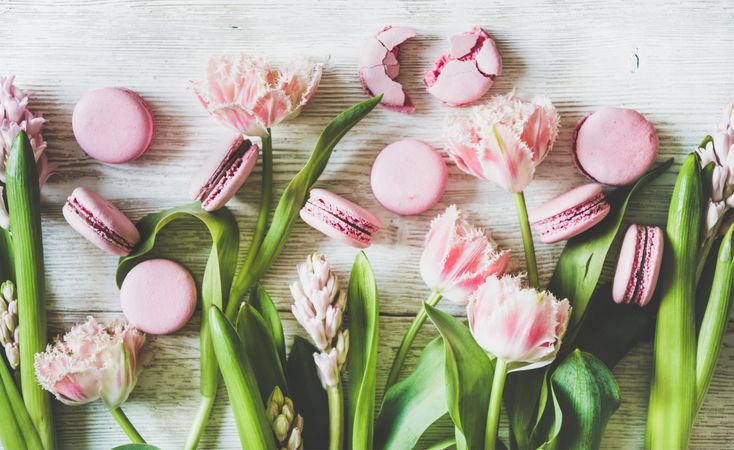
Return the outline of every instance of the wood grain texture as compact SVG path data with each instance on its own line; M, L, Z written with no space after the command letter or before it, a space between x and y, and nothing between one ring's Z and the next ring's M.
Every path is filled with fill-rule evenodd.
M51 322L59 332L90 313L107 320L119 316L118 291L114 282L115 258L102 254L75 234L62 218L61 207L66 196L77 185L92 187L137 220L144 214L186 202L187 181L205 156L219 127L201 108L189 86L189 80L202 79L209 54L240 51L260 54L277 63L303 55L325 62L324 78L316 97L298 119L275 130L275 180L278 193L304 161L322 128L334 114L364 98L355 73L360 50L366 38L388 23L415 26L419 35L402 48L400 78L418 107L414 115L401 115L378 108L341 142L319 184L375 210L385 225L368 254L375 267L382 311L379 387L401 333L427 293L416 268L423 238L431 218L449 204L458 203L474 223L491 229L501 246L513 249L520 262L521 242L510 195L462 174L451 164L448 191L437 207L417 217L396 217L378 206L370 192L368 176L372 160L385 145L401 138L420 138L439 147L444 117L452 111L424 93L422 74L447 47L446 37L475 23L484 26L496 39L504 58L505 71L491 91L496 94L516 88L522 95L549 94L563 117L559 141L526 193L530 207L584 181L570 162L567 151L573 126L585 114L605 104L636 108L654 122L660 135L662 158L686 155L715 124L725 103L734 99L734 59L734 5L728 0L631 2L615 0L592 4L579 0L533 1L392 1L352 2L331 0L223 1L165 0L75 0L57 1L0 0L0 73L17 73L17 84L33 92L32 107L50 120L45 133L51 158L61 168L43 191L44 234ZM150 339L155 358L124 410L144 435L163 448L180 448L197 403L198 363L198 315L180 334ZM158 128L150 152L132 164L112 166L94 162L81 152L70 129L74 102L88 89L110 85L126 86L139 91L152 106ZM623 405L612 421L602 445L607 448L640 448L643 440L651 348L642 344L615 371L622 390ZM294 275L293 266L314 249L326 253L345 280L355 252L327 239L300 222L265 283L281 310L289 335L299 330L290 316L287 285ZM734 405L734 334L729 331L708 398L698 418L692 445L697 448L734 447L734 432L728 412ZM62 448L109 448L126 440L100 404L73 408L55 405ZM178 225L164 237L173 254L201 276L208 244L194 222ZM659 179L632 205L632 219L648 223L662 223L674 178L673 170ZM247 241L257 210L259 166L231 205ZM223 398L204 441L205 448L235 448L239 441ZM538 245L538 260L543 280L547 282L562 246ZM423 344L433 335L430 327L419 338ZM450 313L462 314L461 308L443 304Z

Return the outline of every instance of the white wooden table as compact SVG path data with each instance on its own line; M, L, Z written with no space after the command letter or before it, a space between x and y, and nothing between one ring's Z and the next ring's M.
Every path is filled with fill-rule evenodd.
M581 116L606 104L636 108L656 124L661 142L660 159L686 154L712 127L725 103L734 100L734 4L726 0L624 2L612 0L597 4L578 0L537 2L510 0L463 2L400 1L342 2L329 0L311 1L75 0L0 0L0 73L17 73L17 84L34 92L32 107L50 120L45 132L50 158L61 166L44 191L43 223L51 325L57 333L90 314L105 320L121 316L114 278L116 260L83 241L62 219L61 208L67 194L79 184L99 191L136 220L147 213L185 203L189 177L210 149L209 142L220 126L203 111L187 82L203 78L208 56L220 52L252 52L279 63L293 56L309 56L326 62L323 80L316 97L297 120L274 130L276 189L277 193L301 165L323 126L340 110L365 98L356 77L357 60L364 40L387 23L416 26L419 36L403 47L401 78L418 107L414 115L402 115L377 108L341 142L319 184L375 210L385 226L367 253L377 273L381 304L380 387L399 338L427 292L418 273L418 261L429 220L450 203L458 203L475 223L492 229L500 245L511 248L520 261L522 252L512 197L451 167L449 187L439 206L418 217L398 217L381 208L370 193L368 178L371 161L386 144L402 138L419 138L439 146L443 120L450 111L424 92L421 75L446 48L446 36L476 23L484 27L495 37L503 56L505 71L490 93L504 93L515 87L523 94L549 94L562 115L562 131L555 148L526 193L530 207L584 181L573 168L567 151L572 128ZM198 313L181 333L149 340L155 357L124 409L143 435L162 448L181 448L198 401ZM76 100L88 89L110 85L127 86L140 92L152 106L158 129L150 152L132 164L109 166L93 161L80 150L71 131L71 114ZM643 440L651 348L642 344L614 370L624 396L622 406L610 423L603 445L610 448L640 448ZM333 242L299 222L280 259L263 282L277 301L289 335L300 332L290 313L287 285L294 277L294 265L315 249L324 252L345 280L356 251ZM708 398L695 427L693 447L734 448L734 429L729 411L734 407L734 333L729 330ZM54 404L58 432L63 448L109 448L127 440L100 403L77 408ZM203 232L192 223L179 226L165 240L182 260L200 277L208 245ZM673 170L656 181L632 207L633 218L662 223L674 177ZM237 448L237 435L223 393L202 444L207 448ZM259 165L232 205L247 242L259 196ZM562 246L538 245L539 267L546 281ZM436 333L429 326L418 339L423 344ZM442 305L453 313L463 315L462 309Z

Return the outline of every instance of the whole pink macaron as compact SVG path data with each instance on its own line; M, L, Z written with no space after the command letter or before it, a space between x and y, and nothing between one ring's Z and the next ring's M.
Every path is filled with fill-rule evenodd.
M593 227L604 219L609 213L611 208L604 195L601 184L587 184L574 189L544 203L529 213L529 220L538 233L541 241L545 243L554 243L574 237Z
M181 265L173 261L165 259L151 259L136 265L126 276L122 284L120 294L122 311L132 325L144 332L159 335L172 333L183 327L192 316L195 310L197 299L197 290L195 282L189 271Z
M613 298L616 303L636 304L642 307L648 304L652 298L657 284L663 257L664 241L664 235L662 229L657 227L638 225L631 225L625 235L616 269L613 287Z
M140 240L140 235L134 224L117 208L109 202L91 190L83 187L78 187L71 193L62 209L63 214L68 223L80 234L92 243L104 251L120 256L127 256Z
M471 31L449 37L450 49L449 53L440 57L435 64L435 68L425 73L424 78L428 93L450 106L461 106L474 102L482 97L492 86L496 77L502 74L502 59L494 40L482 28L475 26Z
M130 89L114 87L109 87L88 91L76 104L72 118L72 128L77 141L84 152L93 158L106 163L114 164L128 162L139 158L150 146L154 131L154 121L149 107L139 95Z
M444 193L447 184L448 174L446 164L437 150L427 143L416 140L402 140L386 146L376 158L371 169L371 188L377 200L387 209L397 214L406 215L413 215L422 213L435 205Z
M221 208L232 198L247 179L257 161L259 153L259 147L240 135L230 135L223 144L215 148L210 156L201 168L197 171L192 179L189 192L192 199L201 201L203 209L211 212Z
M358 248L366 248L370 246L373 237L379 230L381 226L380 220L372 213L358 205L342 197L323 189L311 189L308 200L300 212L301 219L315 229L332 238Z
M572 152L574 163L580 172L596 182L609 185L627 185L637 180L653 165L658 154L659 140L654 126L638 112L631 109L607 107L588 115L579 121L572 136Z

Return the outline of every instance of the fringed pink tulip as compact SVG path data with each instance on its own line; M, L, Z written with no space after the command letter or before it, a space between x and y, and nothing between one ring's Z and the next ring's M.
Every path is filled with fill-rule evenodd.
M498 249L492 237L481 230L473 227L464 219L455 205L451 205L432 221L430 229L426 236L425 245L420 262L420 272L425 283L444 297L457 304L466 304L471 294L490 276L502 276L509 268L509 251Z
M138 377L150 354L141 350L145 342L145 335L125 322L117 321L106 326L100 325L94 318L89 317L86 322L75 326L60 340L53 345L49 345L46 352L37 354L35 360L36 377L43 388L54 394L59 401L68 405L79 405L101 399L133 442L143 442L142 438L130 423L120 409L120 405L125 402L136 385Z
M204 84L193 84L199 99L208 112L228 126L247 136L267 137L269 128L281 122L296 117L318 88L322 72L322 65L299 61L277 70L272 68L261 59L246 55L226 55L211 58L208 65L207 80Z

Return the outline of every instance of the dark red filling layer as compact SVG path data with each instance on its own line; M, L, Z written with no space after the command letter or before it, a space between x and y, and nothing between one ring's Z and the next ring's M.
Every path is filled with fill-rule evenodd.
M90 228L102 238L123 249L129 251L133 249L134 245L127 241L125 238L118 234L97 218L75 198L68 198L66 204L74 213L78 215Z

